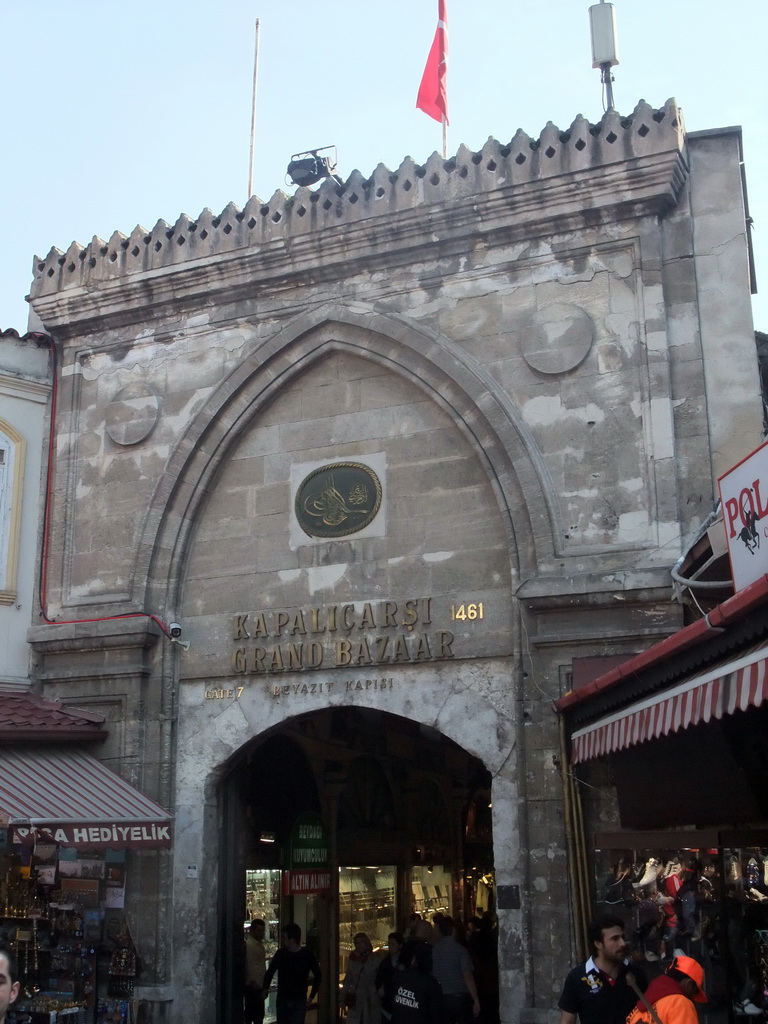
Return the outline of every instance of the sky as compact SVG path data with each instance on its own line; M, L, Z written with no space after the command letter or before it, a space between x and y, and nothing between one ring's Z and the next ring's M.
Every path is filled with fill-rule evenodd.
M0 4L0 99L2 227L0 234L0 329L26 330L32 257L121 231L127 236L138 223L150 230L160 218L173 223L182 212L196 218L206 206L218 214L230 201L245 205L248 187L255 20L261 21L253 191L266 201L279 189L291 193L284 174L293 153L335 144L342 178L358 168L366 177L381 162L394 170L407 155L422 164L441 144L440 125L415 108L416 93L437 22L437 0L208 0L132 0L131 4L104 0L41 0ZM759 294L753 300L756 329L768 332L768 81L762 61L768 26L766 0L615 0L620 63L614 70L615 108L627 116L641 98L657 108L673 95L681 106L688 131L742 125ZM519 127L535 138L550 120L565 130L579 113L595 123L604 113L598 71L592 69L587 0L447 0L449 31L449 155L463 143L475 151L491 136L506 144Z

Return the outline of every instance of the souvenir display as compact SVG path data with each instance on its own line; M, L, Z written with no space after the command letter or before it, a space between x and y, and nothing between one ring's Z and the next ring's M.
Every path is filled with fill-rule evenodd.
M133 1011L130 998L138 971L138 958L122 912L117 938L108 936L103 925L110 887L103 853L86 854L48 844L10 842L0 852L0 939L14 951L19 970L20 996L7 1013L7 1024L108 1024L131 1024ZM98 997L121 996L117 1001ZM124 884L124 862L121 878Z
M633 955L661 970L677 955L691 956L704 966L711 1006L729 1010L737 1018L763 1016L768 1009L768 847L750 847L625 849L594 851L597 876L597 912L613 914L623 919Z

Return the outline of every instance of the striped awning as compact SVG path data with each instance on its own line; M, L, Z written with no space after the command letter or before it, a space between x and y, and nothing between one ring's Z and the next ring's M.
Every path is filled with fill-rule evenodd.
M763 647L635 703L572 733L572 762L576 763L600 757L677 731L699 723L708 722L750 707L758 706L768 698L768 647Z
M161 807L91 755L82 751L55 748L45 751L6 747L0 750L0 826L11 828L15 836L23 841L42 840L80 849L150 849L171 846L171 815Z

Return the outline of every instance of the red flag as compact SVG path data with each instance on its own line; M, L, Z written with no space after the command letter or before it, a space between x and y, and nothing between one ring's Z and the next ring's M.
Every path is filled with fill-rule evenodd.
M449 124L447 112L447 68L448 46L447 19L445 5L445 0L438 0L438 23L418 92L416 107L434 119Z

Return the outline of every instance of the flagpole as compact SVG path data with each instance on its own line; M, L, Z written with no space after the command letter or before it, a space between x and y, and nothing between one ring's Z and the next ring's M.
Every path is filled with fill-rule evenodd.
M438 0L438 22L419 86L416 103L416 107L441 124L442 128L442 146L443 158L447 160L447 129L448 125L447 102L448 30L446 10L446 0Z
M250 158L249 167L248 190L247 197L250 198L253 194L254 153L256 113L257 84L258 76L259 45L260 27L260 19L257 18L255 22L255 43L253 77L252 102L251 120L250 141Z

